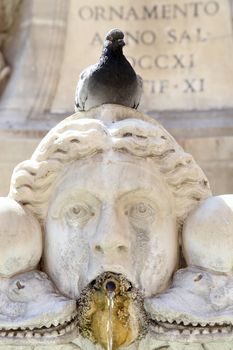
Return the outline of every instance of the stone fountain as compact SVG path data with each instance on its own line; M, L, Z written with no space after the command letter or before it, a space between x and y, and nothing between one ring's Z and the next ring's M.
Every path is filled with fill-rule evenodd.
M90 350L94 349L165 350L225 350L233 348L233 199L231 195L212 197L207 178L190 154L185 153L170 134L156 121L136 110L118 105L106 104L85 112L79 112L64 120L52 129L43 139L30 159L19 164L14 170L8 197L0 199L1 236L0 255L0 350L68 350L75 349Z

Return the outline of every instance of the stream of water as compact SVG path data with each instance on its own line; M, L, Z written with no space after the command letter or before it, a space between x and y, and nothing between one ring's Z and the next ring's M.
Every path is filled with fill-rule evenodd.
M109 291L107 294L108 312L107 332L107 350L113 350L113 322L112 318L113 316L114 298L115 294L114 291Z

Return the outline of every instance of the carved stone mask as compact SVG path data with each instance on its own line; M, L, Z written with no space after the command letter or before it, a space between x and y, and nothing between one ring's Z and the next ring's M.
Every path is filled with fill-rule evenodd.
M98 155L90 159L78 161L69 166L57 184L50 205L46 222L44 257L45 270L56 284L61 292L73 298L77 298L84 287L101 273L108 271L121 273L147 296L163 291L167 286L170 278L177 264L178 254L178 242L176 224L176 218L173 212L173 202L167 185L152 162L126 155L114 155L114 151L109 154Z

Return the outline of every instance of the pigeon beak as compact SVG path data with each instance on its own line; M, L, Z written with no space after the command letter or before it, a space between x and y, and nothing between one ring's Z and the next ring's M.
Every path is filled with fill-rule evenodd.
M123 46L121 47L125 46L125 43L123 39L118 39L118 42L119 46Z

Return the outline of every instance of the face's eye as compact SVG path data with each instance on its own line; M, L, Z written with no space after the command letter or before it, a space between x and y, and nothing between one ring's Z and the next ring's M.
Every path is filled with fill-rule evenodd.
M126 207L125 213L129 218L130 221L138 225L142 224L142 225L153 222L155 214L155 211L153 207L147 202L140 201L132 204Z
M76 204L69 208L65 213L65 217L68 222L74 226L81 226L86 224L94 215L94 213L90 206L84 203L78 203L80 204Z

